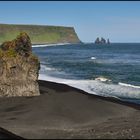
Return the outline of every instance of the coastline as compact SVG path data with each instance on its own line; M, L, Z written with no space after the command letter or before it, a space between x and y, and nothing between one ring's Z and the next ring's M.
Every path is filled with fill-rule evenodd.
M32 47L40 47L53 46L65 45L72 44L70 43L55 43L53 44L54 43L50 44L45 43L47 44L32 44Z
M74 43L64 42L66 43L61 42L63 43L53 43L49 44L51 43L47 43L43 44L45 43L41 44L32 44L32 47L44 47L51 46L55 46L68 45L77 44L81 44L83 42Z
M1 117L0 122L0 126L5 129L15 134L24 138L48 138L109 138L139 138L140 136L139 132L140 128L140 122L139 124L140 114L140 106L135 104L120 101L116 99L103 97L96 95L92 95L87 93L83 91L69 86L64 84L57 83L39 80L39 86L41 95L36 97L20 97L0 98L0 115Z
M140 104L140 102L136 101L139 99L139 86L136 86L124 83L122 84L119 83L115 85L116 84L112 85L114 84L108 84L108 87L109 85L111 89L111 86L115 86L117 93L116 91L117 95L115 95L111 94L111 95L102 94L102 90L100 93L100 91L96 92L96 87L100 89L100 87L106 86L105 85L105 83L101 81L103 79L99 80L95 80L97 79L91 80L80 80L72 79L68 79L57 77L47 75L43 74L39 74L39 75L38 79L41 80L57 83L64 84L80 90L82 90L86 93L90 94L97 95L104 97L112 97L114 100L114 98L118 100L123 100L123 102L126 101L132 102L136 104ZM118 95L122 95L122 91L118 89L121 88L122 88L126 90L124 93L126 93L126 97L130 96L128 97L130 98L126 98L122 96L118 97L117 94ZM135 93L133 94L132 95L133 91L132 93L132 87L134 91L135 88ZM133 100L133 96L135 95L136 97L138 97ZM95 91L91 89L94 88L95 88ZM129 90L128 95L126 92ZM45 67L48 68L50 67ZM136 92L137 89L137 94ZM113 88L112 89L113 91Z

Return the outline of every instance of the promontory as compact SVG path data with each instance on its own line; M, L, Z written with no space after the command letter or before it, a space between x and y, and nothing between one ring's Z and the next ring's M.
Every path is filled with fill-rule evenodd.
M8 40L12 40L21 32L26 32L30 37L32 44L44 44L67 43L79 43L80 41L76 33L74 28L72 27L55 26L39 25L24 25L6 24L0 24L0 44L5 41Z

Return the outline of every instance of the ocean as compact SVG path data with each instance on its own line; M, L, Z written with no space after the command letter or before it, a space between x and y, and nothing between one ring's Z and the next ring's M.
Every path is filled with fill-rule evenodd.
M119 99L137 103L140 104L140 43L122 43L102 44L84 43L82 44L65 44L50 46L46 45L33 47L33 51L39 58L41 62L41 68L39 74L39 79L41 80L54 81L52 82L62 83L81 89L89 93L106 97L114 97Z

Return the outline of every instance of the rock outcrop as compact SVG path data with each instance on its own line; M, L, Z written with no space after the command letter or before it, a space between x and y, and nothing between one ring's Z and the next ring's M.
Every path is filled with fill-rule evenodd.
M32 50L31 43L29 36L24 32L19 35L18 34L17 38L11 41L4 42L0 47L0 97L6 96L10 97L11 96L33 96L40 95L39 88L37 81L40 67L40 63L38 59L35 55L32 54Z
M108 38L107 40L107 44L110 44L110 40Z
M100 40L98 36L96 40L95 39L95 44L100 44Z
M106 44L106 40L103 38L101 38L101 44Z
M107 38L107 42L102 36L100 41L99 37L97 37L96 41L95 39L95 44L110 44L109 38L108 40Z

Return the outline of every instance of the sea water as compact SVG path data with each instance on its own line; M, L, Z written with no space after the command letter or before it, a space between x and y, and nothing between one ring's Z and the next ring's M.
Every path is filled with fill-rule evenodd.
M41 62L41 67L39 77L39 79L56 82L58 83L62 83L84 90L90 94L94 94L107 97L114 97L123 100L132 101L130 102L140 103L140 43L116 43L101 45L102 44L85 43L87 44L82 44L71 44L48 46L43 45L43 47L33 47L33 51L39 58Z

